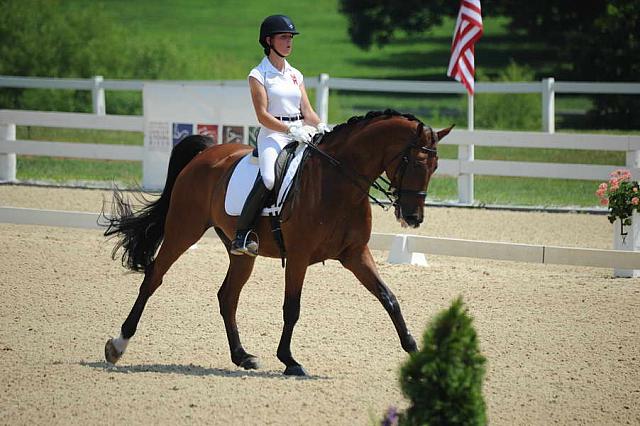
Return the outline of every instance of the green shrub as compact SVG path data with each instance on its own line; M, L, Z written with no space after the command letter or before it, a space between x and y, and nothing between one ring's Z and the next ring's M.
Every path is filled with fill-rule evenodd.
M468 315L461 298L457 298L448 310L441 312L429 326L423 335L423 346L421 350L412 354L407 362L402 366L400 380L402 391L411 403L410 407L400 415L400 425L486 425L485 403L482 394L485 358L479 352L477 337L471 319Z
M487 129L506 130L541 130L541 99L539 94L507 94L479 93L474 96L475 127ZM534 73L529 68L520 66L512 62L492 81L513 82L529 82L534 80ZM477 80L487 80L480 68L477 72Z
M77 78L88 78L99 74L109 79L174 79L180 77L188 66L186 59L181 58L176 48L165 41L140 42L133 37L129 29L117 24L110 18L99 4L88 3L82 7L71 11L65 9L59 0L29 0L27 7L23 0L0 0L0 38L3 42L0 46L0 75ZM53 90L6 88L0 90L0 108L48 110L87 112L92 110L91 92L86 90ZM108 103L108 113L129 114L141 111L139 96L114 96L120 102Z

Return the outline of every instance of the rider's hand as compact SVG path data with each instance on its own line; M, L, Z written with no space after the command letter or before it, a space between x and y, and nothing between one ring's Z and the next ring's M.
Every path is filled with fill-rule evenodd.
M320 122L316 127L317 130L319 134L323 134L331 131L331 130L327 124L323 122Z
M293 124L289 127L288 134L293 140L304 143L309 143L312 139L312 134L310 134L308 130L304 129L301 125L297 124Z

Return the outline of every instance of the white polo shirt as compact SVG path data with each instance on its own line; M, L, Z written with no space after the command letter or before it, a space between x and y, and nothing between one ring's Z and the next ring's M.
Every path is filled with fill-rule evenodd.
M285 65L282 73L272 65L267 56L265 56L258 66L250 71L248 78L253 77L265 87L267 93L268 101L267 112L275 116L288 116L300 114L301 91L299 86L303 83L303 76L298 70L294 68L285 60Z

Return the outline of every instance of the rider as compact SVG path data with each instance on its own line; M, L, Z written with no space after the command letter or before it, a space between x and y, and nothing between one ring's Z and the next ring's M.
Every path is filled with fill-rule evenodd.
M304 124L315 126L319 134L328 131L327 125L322 122L311 106L304 87L302 74L290 65L285 58L291 54L294 35L299 34L290 18L284 15L273 15L264 19L260 28L259 42L264 49L265 56L258 66L252 69L248 77L252 100L257 118L261 125L257 140L259 156L260 175L246 200L237 224L236 236L231 245L230 252L236 255L246 254L252 256L258 255L258 243L250 238L252 229L275 182L274 164L279 153L291 140L307 143L311 140L313 134L303 127Z

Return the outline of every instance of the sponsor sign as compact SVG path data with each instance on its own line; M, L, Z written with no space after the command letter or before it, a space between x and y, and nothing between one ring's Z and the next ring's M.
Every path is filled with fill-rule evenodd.
M253 148L257 147L257 140L260 127L256 126L250 126L249 129L249 134L248 142Z
M197 124L197 134L210 137L214 140L214 143L218 144L218 125L210 124Z
M173 146L180 142L183 138L192 134L193 134L193 124L187 123L173 123L173 130L172 134Z
M243 143L244 135L244 128L241 126L223 126L223 136L222 143Z
M164 151L171 150L172 146L171 137L170 123L166 122L161 122L149 121L147 128L147 145L148 149L156 151Z

